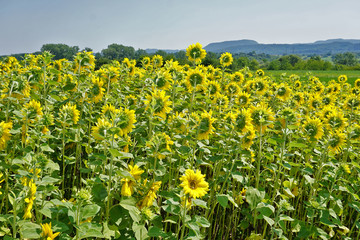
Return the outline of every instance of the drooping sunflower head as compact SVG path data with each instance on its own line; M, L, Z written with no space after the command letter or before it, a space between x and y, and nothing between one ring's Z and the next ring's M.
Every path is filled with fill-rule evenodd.
M212 117L212 111L208 112L204 111L201 115L199 119L199 122L197 127L198 129L198 133L197 138L198 140L209 139L209 135L213 133L214 133L215 128L213 127L213 123L214 123L216 119Z
M263 102L260 103L255 106L251 106L250 115L252 119L252 123L256 130L260 132L260 133L264 133L268 126L271 127L274 120L274 114L268 106Z
M131 132L134 127L134 123L136 123L135 112L134 110L130 110L126 108L120 108L118 112L114 121L114 125L120 128L119 135L122 136L126 135Z
M346 135L340 130L334 130L336 131L331 131L331 133L328 142L328 146L330 151L334 153L338 153L342 151L341 150L346 140Z
M154 91L145 98L148 99L144 101L145 105L147 105L147 108L151 107L153 110L155 116L158 116L164 119L166 118L166 113L168 113L173 109L169 106L173 103L167 99L171 97L166 95L165 91L154 89Z
M53 233L51 226L51 221L50 223L40 224L42 228L42 231L41 236L45 239L49 240L53 240L61 233L59 232Z
M305 136L311 140L315 139L319 140L323 135L324 131L323 130L323 125L320 119L315 117L313 118L307 117L307 118L303 125L303 129Z
M195 68L197 69L191 70L189 71L187 76L186 78L186 82L187 88L191 90L192 91L199 86L205 83L206 81L206 76L199 68Z
M135 165L132 163L128 165L129 173L133 176L136 181L140 180L142 172L143 173L144 173L144 169L143 171L139 166Z
M100 141L106 139L106 138L110 138L111 134L109 131L112 126L110 122L106 119L104 118L98 118L96 126L95 126L92 127L92 134L95 139Z
M200 64L202 60L203 59L204 59L206 55L206 52L203 48L202 50L202 46L200 43L196 43L189 46L186 51L186 55L191 62L195 62L195 64Z
M191 169L187 169L184 175L180 177L180 181L182 182L179 186L183 188L185 194L194 199L204 197L209 190L209 185L205 180L205 175L201 174L200 169L195 172Z
M81 111L77 110L76 105L72 105L72 104L68 102L67 104L62 106L59 113L59 120L62 124L66 125L77 124L78 120L79 121L80 112Z
M233 58L231 53L227 52L223 53L220 57L220 62L221 66L226 67L230 66L233 62Z

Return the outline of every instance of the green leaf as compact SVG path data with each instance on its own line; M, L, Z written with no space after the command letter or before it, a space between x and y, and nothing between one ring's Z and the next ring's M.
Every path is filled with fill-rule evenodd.
M201 216L195 216L195 221L200 227L204 227L206 228L210 227L210 222L205 218Z
M114 158L119 157L122 159L130 158L134 158L132 154L130 153L123 152L119 151L116 149L111 148L110 150L109 148L109 151Z
M51 185L60 181L60 179L49 177L50 176L46 176L44 177L43 177L41 181L41 185L47 185L51 184Z
M98 224L86 222L84 223L83 223L79 226L78 227L79 231L78 232L79 234L79 238L82 239L92 237L99 238L103 238L102 230L102 226Z
M41 231L41 226L37 224L30 222L26 222L20 226L20 232L23 238L33 239L37 239L40 238Z
M227 195L221 194L217 194L216 196L218 201L222 207L226 208L228 205L228 199Z
M266 216L263 216L263 219L271 226L273 226L275 222L274 220Z
M263 216L267 216L268 217L275 212L275 208L273 206L266 203L260 202L257 206L256 208L260 214L258 217L260 219L264 218L263 217Z
M246 197L245 195L246 200L249 205L252 211L253 210L254 210L258 204L259 203L263 200L265 196L265 192L263 191L260 192L258 189L251 187L249 187L246 192Z
M192 202L194 206L198 206L205 209L209 208L207 206L207 202L204 201L200 199L193 199Z
M167 237L167 234L161 229L157 227L152 226L151 228L150 226L148 233L149 237Z
M291 143L290 141L289 147L306 148L307 148L307 145L302 143L292 141Z
M53 149L48 146L50 145L45 144L47 145L43 145L40 147L42 151L47 152L54 152L54 150Z
M126 198L121 200L120 202L120 206L121 206L127 210L128 210L131 217L134 222L139 222L141 219L141 214L139 210L136 206L136 201L135 199L130 197L131 198Z
M82 220L84 220L90 217L94 217L100 210L101 209L98 205L94 204L90 204L92 205L87 205L84 207L80 209L80 215Z
M132 228L132 229L135 233L135 236L137 240L142 240L147 238L148 237L147 230L144 225L145 224L140 224L136 222L134 222Z

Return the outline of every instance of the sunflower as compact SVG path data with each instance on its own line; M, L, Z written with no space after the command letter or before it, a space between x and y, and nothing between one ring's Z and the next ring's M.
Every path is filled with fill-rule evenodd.
M252 119L252 123L256 130L260 132L260 133L264 133L266 130L268 126L272 126L271 122L274 121L274 115L272 111L267 107L265 103L261 102L262 103L255 105L257 106L251 106L250 115Z
M243 137L241 143L242 141L241 145L243 148L249 150L253 143L254 138L256 137L255 130L252 126L248 126L250 127L247 127L247 131Z
M329 95L323 95L321 101L324 107L327 106L332 105L334 101L334 100L333 96Z
M292 98L297 106L300 106L304 104L304 94L301 92L296 92L298 93L294 93L292 97Z
M141 61L143 68L145 68L151 64L151 61L149 57L144 57Z
M354 124L353 128L352 126L352 131L350 133L350 138L354 140L360 140L360 125L358 124Z
M166 119L166 113L168 113L172 110L169 106L173 103L167 99L171 98L169 97L171 96L166 96L165 91L155 89L151 94L152 95L147 95L146 99L148 99L144 101L145 106L146 104L148 109L149 106L153 109L155 117L156 116L158 116L164 119Z
M326 121L326 120L330 114L334 113L335 109L336 109L334 105L332 104L324 106L321 111L316 114L320 117L320 118L322 121Z
M155 68L160 68L163 64L163 57L160 55L154 55L152 58L152 66Z
M93 70L95 67L95 56L90 52L82 51L84 52L78 52L74 58L75 66L74 72L76 73L81 72L84 70Z
M209 135L212 134L215 129L213 126L213 122L214 123L216 119L214 118L212 118L212 111L208 112L204 111L201 115L199 120L198 129L198 133L197 138L198 140L209 139Z
M26 207L25 208L24 216L23 217L24 219L28 219L32 218L32 214L31 212L33 207L34 201L36 197L36 192L37 188L33 180L34 179L32 179L27 182L27 185L29 188L28 196L25 199L25 203L27 203Z
M191 91L193 91L195 87L196 88L202 84L204 84L206 80L206 77L204 73L198 68L189 71L187 76L186 78L186 82L187 88Z
M96 126L93 126L92 129L92 133L93 137L97 140L103 140L108 137L108 133L111 127L112 127L110 122L103 118L99 118L97 121L97 122Z
M340 92L341 90L341 85L338 83L334 83L329 86L331 88L331 92L334 94L336 94Z
M42 228L42 230L41 237L42 237L47 240L53 240L61 233L59 232L53 233L52 229L51 228L51 221L50 224L46 223L44 224L40 224Z
M60 122L61 122L66 125L69 124L77 124L77 123L79 120L80 113L78 109L77 111L76 105L72 105L71 103L67 103L66 105L63 105L61 109L59 114L60 116Z
M263 77L265 74L265 73L262 69L258 69L255 73L255 75L259 77Z
M221 90L220 84L216 81L207 81L206 83L206 87L209 94L209 95L213 96L219 93Z
M357 109L360 105L360 103L359 96L352 94L350 95L345 99L344 104L346 109L353 110Z
M132 196L133 192L134 194L134 190L135 182L134 181L128 178L122 178L121 181L122 184L121 193L122 196Z
M74 75L68 74L64 74L61 80L64 87L63 88L64 91L76 91L78 83L77 85L77 83L73 76Z
M237 103L239 107L244 108L249 105L250 101L251 103L250 94L247 93L243 91L241 91L237 96L236 103Z
M320 83L315 84L313 88L314 92L318 95L322 94L325 88L323 84L319 82Z
M309 79L310 83L312 84L316 84L320 82L319 78L314 76L310 76Z
M298 80L296 80L293 86L295 90L296 88L297 90L301 88L302 85L300 81Z
M220 57L220 63L223 67L227 67L231 65L233 62L233 58L231 53L227 52L223 53Z
M202 46L200 43L196 43L189 46L186 50L186 56L188 57L189 61L193 62L196 64L200 64L202 60L203 59L204 59L206 55L206 52L203 48L202 50Z
M140 180L142 172L143 174L144 172L144 170L140 169L139 166L131 164L128 165L129 171L129 173L133 176L135 180Z
M213 105L218 109L222 110L227 109L229 102L229 101L228 97L220 93L219 93L215 95L212 101Z
M154 199L157 199L156 192L160 189L162 181L156 181L158 182L154 182L146 194L144 198L138 204L139 208L141 209L145 207L149 207L153 205Z
M104 116L108 119L114 119L115 117L119 112L120 111L113 106L114 105L108 104L103 106L101 111L103 116Z
M340 75L338 78L338 82L342 83L343 85L348 79L346 75Z
M341 150L344 144L346 139L346 135L340 130L334 130L336 131L331 131L330 137L328 141L328 146L331 152L335 153L339 153Z
M167 156L164 154L162 154L166 151L171 152L172 150L170 146L174 144L174 143L171 139L166 133L162 132L160 133L156 133L147 143L146 141L146 146L150 148L152 150L154 157L159 159L163 159Z
M200 198L206 195L206 194L209 190L209 185L205 180L205 175L201 174L200 169L195 172L191 169L187 169L184 175L180 177L180 181L182 182L179 186L183 188L185 194L188 194L190 198L197 199L195 198Z
M291 90L286 84L282 83L281 85L280 83L280 87L279 85L276 92L276 97L283 101L285 101L289 99L290 98Z
M360 89L360 78L358 79L356 79L354 85L355 88Z
M161 70L155 75L154 80L153 79L155 85L158 89L165 90L169 90L170 87L173 82L171 75L168 71L165 71Z
M281 109L279 113L277 118L280 123L282 128L285 128L286 126L293 125L297 125L298 123L298 119L300 118L295 112L292 108L287 107L282 109Z
M268 87L268 85L265 79L263 78L257 78L252 81L254 82L248 82L252 85L250 85L251 90L255 91L257 94L261 95L265 94L266 91Z
M3 121L0 124L0 150L3 150L6 146L7 141L9 141L11 136L10 131L12 128L12 122L9 122L7 123Z
M26 117L26 119L31 120L33 120L37 118L38 117L43 115L42 108L40 102L37 101L33 99L30 102L24 105L23 113Z
M123 72L127 73L129 76L133 76L135 72L136 60L129 60L128 58L124 58L124 60L122 62L122 68Z
M238 84L239 83L234 82L230 82L226 87L226 92L227 90L228 95L232 96L236 95L240 92L240 88Z
M324 133L323 129L323 125L320 119L315 117L313 118L307 117L306 120L303 125L303 130L305 134L310 140L315 139L319 140L323 135Z
M126 108L120 108L116 116L115 122L115 126L119 127L120 129L119 135L121 136L126 135L131 132L134 127L134 123L136 123L135 112L134 110L130 110Z
M102 98L104 94L105 90L105 88L103 88L104 82L97 77L93 76L91 80L93 85L92 84L90 92L92 97L91 99L96 103L98 103Z
M169 117L169 121L171 124L173 128L173 130L177 133L185 133L186 131L185 115L181 112L182 113L176 112L174 116L174 114Z
M321 105L321 100L319 95L311 95L309 101L309 108L312 110L317 110Z
M289 77L289 79L292 83L293 82L295 81L294 85L296 89L295 83L300 80L300 77L299 76L295 74L291 74ZM301 81L300 83L299 81L300 85L299 87L301 87Z
M325 121L326 126L328 129L329 130L337 130L341 131L344 130L347 125L347 118L345 118L343 113L337 110L333 110L335 111L330 112L326 118L324 119Z
M234 122L235 129L238 133L243 134L249 130L249 128L252 128L252 120L250 112L248 109L242 109L241 111L237 111L235 114L235 124Z
M235 72L235 73L231 75L231 81L233 82L237 82L235 83L241 84L244 80L244 75L240 72Z

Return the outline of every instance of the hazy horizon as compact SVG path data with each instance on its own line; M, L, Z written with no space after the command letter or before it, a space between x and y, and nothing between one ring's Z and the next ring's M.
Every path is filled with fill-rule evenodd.
M152 2L144 0L128 1L109 0L105 1L85 0L72 1L66 0L36 0L30 1L22 0L12 1L0 0L0 22L2 26L0 41L0 55L6 55L39 51L43 44L52 43L62 43L70 46L89 47L98 52L113 43L131 46L137 49L184 49L191 44L198 42L205 47L209 43L248 39L257 41L258 43L271 44L311 43L316 41L332 39L360 39L360 15L356 12L360 7L360 1L354 0L308 0L300 1L278 0L271 1L261 0L230 0L218 1L214 0L182 1L160 0Z

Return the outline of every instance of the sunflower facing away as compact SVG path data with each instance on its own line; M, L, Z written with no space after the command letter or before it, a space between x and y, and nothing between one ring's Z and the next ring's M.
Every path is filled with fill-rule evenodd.
M119 127L120 129L119 135L122 136L127 134L131 132L134 127L134 123L136 123L135 112L134 110L130 110L126 108L120 108L116 117L115 121L116 121L115 125Z
M212 134L215 129L213 126L213 122L214 123L216 119L214 118L212 118L212 111L208 112L204 111L201 115L200 117L200 121L198 127L198 134L197 138L198 140L209 139L209 135Z
M179 185L183 188L185 194L188 194L190 198L194 199L203 197L209 190L209 185L205 180L205 175L201 174L200 169L195 172L191 169L187 169L182 177L180 177L180 181L183 182Z
M202 50L202 46L200 43L196 43L189 46L186 51L186 56L188 57L189 61L193 62L196 64L200 64L202 60L203 59L204 59L206 55L206 52L203 48Z
M172 103L172 101L169 101L170 96L166 96L166 95L165 91L155 89L151 94L147 95L146 99L148 99L144 101L145 106L146 104L148 109L149 107L153 108L154 114L156 116L158 116L164 119L166 119L166 113L168 113L173 109L169 107Z
M335 131L331 131L330 137L328 143L329 150L334 153L339 153L341 150L344 144L345 144L346 136L341 130L337 130Z
M257 106L252 106L250 111L251 115L250 115L252 119L252 123L256 130L260 132L260 133L264 133L267 127L272 125L271 122L274 121L274 115L270 108L268 108L262 101L262 103L255 105Z
M220 58L220 63L223 67L227 67L231 65L233 61L233 58L231 53L227 52L225 53L223 53Z
M315 117L316 118L312 118L308 117L307 118L304 124L303 125L303 129L306 136L311 139L315 139L319 140L323 135L324 131L323 130L323 125L320 119Z
M72 105L71 103L67 103L65 106L64 104L60 110L60 122L65 125L70 124L76 124L79 120L80 113L78 109L77 111L76 105Z
M98 78L97 77L93 77L91 81L92 81L92 86L90 92L92 97L91 99L96 103L98 103L102 98L104 94L105 90L105 88L103 88L104 82Z
M111 127L111 123L107 121L107 120L103 118L99 118L97 121L97 122L96 126L93 126L92 129L92 133L93 137L97 140L104 140L107 136L108 138L108 132Z
M12 122L7 123L3 121L0 124L0 150L3 150L5 147L8 140L10 140L10 135L11 137L10 131L12 128Z

